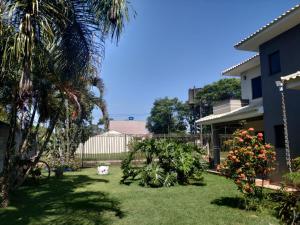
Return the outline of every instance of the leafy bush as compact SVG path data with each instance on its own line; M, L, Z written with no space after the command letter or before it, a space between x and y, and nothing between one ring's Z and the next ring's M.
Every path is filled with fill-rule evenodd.
M45 159L45 160L49 165L51 169L56 170L56 169L63 170L76 171L80 169L81 167L81 163L80 159L75 158L70 158L67 160L63 160L55 155L49 154Z
M296 225L300 223L300 203L299 192L298 194L293 192L288 192L283 189L279 191L281 192L276 193L276 197L275 195L272 200L278 204L275 208L278 218L280 218L285 224L292 225Z
M203 153L201 149L191 144L172 140L162 139L145 139L143 140L138 140L130 144L131 151L127 158L124 159L121 166L123 173L123 177L121 181L123 183L128 179L135 179L137 176L140 180L140 184L144 186L157 187L168 187L176 185L177 183L182 184L189 183L190 179L201 181L203 178L202 173L206 166L205 162L202 158ZM134 166L132 162L134 161L135 157L137 153L142 153L146 157L145 163L140 166Z
M290 186L296 189L298 191L292 192L288 192L283 188L278 194L276 199L275 197L275 200L278 204L275 208L277 212L278 217L284 222L287 224L295 225L300 224L300 156L292 161L292 166L293 172L287 174L283 176L283 187Z
M263 134L259 132L256 136L253 128L249 128L248 130L239 130L234 133L230 150L226 160L218 167L219 171L228 178L233 179L239 190L243 193L245 197L257 197L262 194L262 188L256 187L255 183L255 179L259 177L265 180L270 173L270 172L274 170L275 153L273 147L268 144L264 144L263 139Z

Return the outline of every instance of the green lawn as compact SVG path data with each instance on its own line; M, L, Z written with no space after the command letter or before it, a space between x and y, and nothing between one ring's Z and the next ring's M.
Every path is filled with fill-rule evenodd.
M230 181L218 176L209 174L205 175L205 185L200 185L178 186L170 188L161 188L157 189L145 188L138 186L138 184L124 185L119 184L121 173L119 168L113 167L109 176L98 176L95 169L85 169L79 172L73 173L69 173L62 179L51 178L49 182L38 186L24 186L12 196L12 202L11 207L4 209L0 209L0 223L6 225L30 224L41 225L45 224L58 225L70 224L75 225L87 224L116 225L195 225L199 224L204 225L214 224L243 225L262 225L279 224L277 220L266 212L259 212L247 211L237 208L237 204L240 200L235 187Z

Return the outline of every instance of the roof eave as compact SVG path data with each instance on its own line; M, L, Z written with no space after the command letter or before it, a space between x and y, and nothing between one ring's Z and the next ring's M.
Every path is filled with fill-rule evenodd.
M243 62L232 67L223 71L222 74L224 76L235 76L239 77L241 76L243 72L247 71L260 65L260 59L259 54L256 55L244 61Z
M300 23L300 5L297 5L274 20L269 23L238 43L234 46L236 49L241 50L257 52L259 51L259 47L264 43L285 32L294 27Z

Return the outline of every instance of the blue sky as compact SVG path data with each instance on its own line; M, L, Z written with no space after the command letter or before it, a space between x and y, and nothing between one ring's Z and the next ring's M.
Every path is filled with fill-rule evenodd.
M183 101L187 100L187 90L194 86L199 87L221 79L221 71L247 58L254 54L235 50L233 45L256 30L298 3L297 0L173 0L131 0L131 4L138 14L126 27L118 45L108 40L106 44L106 52L101 74L106 86L105 98L108 104L108 109L111 117L115 119L125 119L129 116L134 116L136 120L145 120L149 114L154 100L163 97L177 97ZM97 109L94 113L95 120L99 118L100 113Z

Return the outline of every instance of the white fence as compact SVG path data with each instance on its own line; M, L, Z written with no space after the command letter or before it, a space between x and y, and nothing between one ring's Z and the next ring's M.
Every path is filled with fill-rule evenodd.
M115 159L122 159L122 157L125 153L129 151L128 146L128 145L134 138L134 136L122 134L118 135L99 135L89 138L84 144L80 144L78 148L77 149L76 153L80 158L88 160L94 160Z

